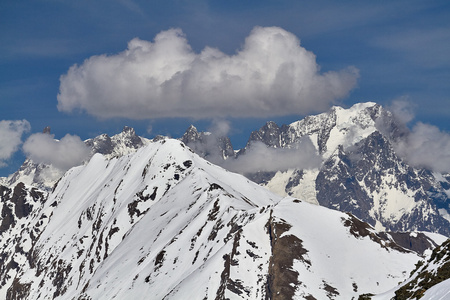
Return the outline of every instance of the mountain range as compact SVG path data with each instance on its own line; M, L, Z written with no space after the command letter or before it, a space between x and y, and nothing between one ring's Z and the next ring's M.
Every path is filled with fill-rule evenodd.
M1 180L0 258L0 298L11 299L373 299L412 299L419 293L427 299L444 295L450 290L448 230L448 175L408 165L395 151L396 140L407 134L407 130L398 123L392 114L374 103L362 103L347 109L333 107L329 112L283 126L270 122L252 134L245 148L235 152L228 137L197 131L192 125L179 140L159 136L151 140L138 136L129 126L115 136L102 135L84 142L92 149L92 155L84 164L59 175L50 165L36 164L29 158L16 173ZM217 166L243 162L259 143L280 153L301 155L315 148L313 163L307 167L243 172L246 177Z
M393 114L377 104L369 102L357 104L348 109L334 107L328 112L308 117L288 125L279 126L273 122L268 122L258 130L252 133L245 148L233 152L228 140L221 137L215 147L209 146L214 138L211 133L198 133L191 127L181 139L200 155L217 163L226 165L226 161L234 158L244 163L247 152L251 152L254 145L262 144L269 148L289 150L297 156L307 155L302 143L308 142L313 145L320 162L310 168L293 167L277 170L250 172L244 173L247 177L281 195L296 197L315 204L342 211L349 212L380 230L401 231L428 231L450 236L450 180L450 175L411 165L395 151L396 144L409 133L407 127L397 120ZM215 148L224 154L222 163L217 157ZM205 152L204 148L214 150Z

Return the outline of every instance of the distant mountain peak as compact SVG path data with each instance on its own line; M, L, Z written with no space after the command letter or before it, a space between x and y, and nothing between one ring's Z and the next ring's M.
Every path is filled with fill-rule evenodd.
M133 134L135 134L135 131L133 127L125 126L124 125L122 132L129 132Z
M51 127L50 126L46 126L43 130L42 133L46 134L50 134L51 132Z

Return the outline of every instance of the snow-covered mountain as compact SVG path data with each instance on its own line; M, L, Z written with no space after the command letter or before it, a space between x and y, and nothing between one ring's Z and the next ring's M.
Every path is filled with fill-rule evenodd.
M293 167L277 171L250 173L245 176L281 195L291 196L330 208L351 213L381 230L398 231L413 231L417 230L435 232L450 236L450 175L411 166L396 152L395 145L410 132L403 123L398 122L393 114L377 104L369 102L356 104L350 108L334 107L325 113L308 117L288 125L279 126L273 122L268 122L257 131L252 132L246 147L237 152L237 157L251 150L253 143L262 143L272 149L296 149L300 142L306 138L311 141L322 161L319 167L306 169ZM304 155L299 149L298 156ZM197 145L202 140L196 139Z
M280 147L290 147L301 137L308 136L315 145L323 160L321 167L315 170L291 170L278 173L265 185L270 188L283 187L286 194L301 197L305 196L314 202L313 186L315 193L315 198L320 205L344 211L350 212L380 229L399 231L421 230L439 232L450 237L450 221L448 217L450 188L448 177L427 170L412 167L395 152L394 143L408 132L395 119L393 115L375 103L361 103L347 109L334 107L327 113L309 117L285 127L279 135Z
M108 157L97 152L86 165L70 169L48 194L23 184L16 185L14 189L1 187L0 192L2 208L0 230L0 298L11 299L260 299L355 299L362 294L378 294L391 289L407 278L420 258L419 254L399 246L391 235L379 232L369 225L350 214L332 210L290 197L281 197L237 174L229 172L202 159L180 141L169 139L159 139L121 157Z
M238 151L234 150L229 138L206 132L199 132L192 125L180 139L199 155L216 164L220 164L245 155L255 142L264 144L271 149L295 149L301 140L307 138L312 142L322 162L319 167L306 169L294 167L277 171L249 173L245 175L252 180L283 196L292 196L308 202L350 213L381 230L394 231L421 231L438 232L450 237L450 175L411 166L400 156L396 153L395 144L399 140L408 135L408 130L402 123L397 121L393 114L375 103L370 102L357 104L348 109L334 107L328 112L306 118L288 125L279 126L273 122L269 122L258 130L252 133L246 147ZM148 139L137 136L132 128L126 127L121 133L110 137L106 134L84 141L91 150L91 154L100 153L109 157L120 156L132 152L149 143ZM7 178L0 178L0 184L13 187L20 182L49 191L63 174L50 165L35 163L28 158L19 170ZM298 156L304 155L299 149Z

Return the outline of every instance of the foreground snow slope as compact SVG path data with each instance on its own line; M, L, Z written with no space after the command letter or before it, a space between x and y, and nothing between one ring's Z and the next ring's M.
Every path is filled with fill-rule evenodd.
M166 139L151 143L126 156L109 159L99 154L94 155L88 164L69 170L39 208L34 209L21 227L11 226L0 232L10 251L4 255L17 267L9 269L1 284L0 295L8 299L113 299L281 299L285 298L350 299L364 293L380 293L393 287L405 279L420 256L398 246L388 236L383 237L371 226L350 215L317 206L292 198L281 198L243 177L211 164L196 155L180 141ZM14 245L22 245L22 255L13 251ZM36 230L31 235L26 228Z
M374 299L382 300L386 299L387 300L391 299L395 296L398 299L440 299L444 300L449 298L450 294L450 239L449 239L434 249L429 257L424 261L420 261L416 266L415 270L407 280L391 290L382 294L376 296Z

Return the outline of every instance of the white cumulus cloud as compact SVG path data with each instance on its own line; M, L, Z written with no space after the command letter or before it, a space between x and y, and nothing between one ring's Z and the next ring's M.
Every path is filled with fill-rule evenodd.
M345 97L356 84L358 76L358 70L352 66L344 70L321 73L314 54L301 47L299 39L293 34L278 27L255 27L245 41L242 48L233 55L228 55L215 48L206 47L199 53L194 53L181 29L172 29L159 33L152 42L136 38L130 41L126 50L118 54L93 56L87 59L80 65L74 65L60 79L60 90L58 96L58 109L63 112L84 111L100 118L123 117L133 119L176 117L190 117L200 119L231 117L264 117L306 113L325 110L337 99Z
M6 166L6 162L18 149L23 140L21 140L23 133L24 133L29 131L31 127L29 122L26 120L2 120L0 123L0 167Z
M61 171L65 171L72 167L80 164L89 157L90 150L78 136L66 134L61 140L55 140L53 135L42 133L37 133L30 136L25 142L23 146L23 150L34 162L39 163L49 164Z

